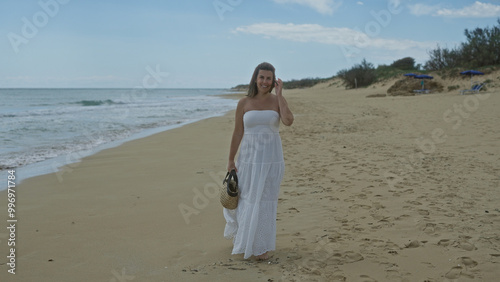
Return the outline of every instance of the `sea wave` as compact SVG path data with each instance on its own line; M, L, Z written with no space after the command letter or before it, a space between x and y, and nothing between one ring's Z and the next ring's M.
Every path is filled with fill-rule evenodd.
M92 106L111 105L122 105L127 103L121 102L116 102L110 99L106 99L108 100L83 100L75 102L72 104L77 104L83 106Z
M145 109L145 111L150 111L154 109L164 109L170 111L189 109L186 105L196 108L192 111L198 111L200 112L213 110L204 108L220 98L214 97L204 97L168 97L162 101L129 103L125 102L108 99L104 100L82 100L74 102L68 102L56 104L51 108L38 108L19 111L14 112L0 113L0 118L36 117L69 114L73 115L78 112L97 111L105 110L107 107L120 108L126 107L128 109Z

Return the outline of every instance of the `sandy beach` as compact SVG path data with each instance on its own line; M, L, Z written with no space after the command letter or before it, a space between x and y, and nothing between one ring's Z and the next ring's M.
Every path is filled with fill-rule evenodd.
M232 244L223 238L224 220L217 192L224 176L233 124L233 111L222 117L211 118L108 149L62 168L59 172L27 179L16 186L16 227L14 233L4 227L0 234L0 281L396 281L497 281L500 271L500 127L500 90L493 85L479 95L459 95L457 91L406 97L366 97L384 93L395 81L388 81L365 89L347 90L337 82L324 83L309 89L283 91L296 118L293 126L281 128L286 167L278 208L277 248L269 262L257 262L230 255ZM8 239L15 235L15 274L10 274ZM7 228L7 191L1 191L0 220Z

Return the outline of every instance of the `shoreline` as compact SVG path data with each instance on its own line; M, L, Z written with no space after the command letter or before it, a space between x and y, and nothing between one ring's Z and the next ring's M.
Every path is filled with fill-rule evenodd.
M17 191L19 223L16 229L18 240L17 273L14 277L7 272L6 257L0 259L0 280L7 277L14 281L29 281L43 278L64 281L108 281L117 277L127 277L129 281L318 281L371 279L378 281L441 281L461 279L492 281L496 278L496 266L500 261L500 242L499 177L500 153L496 142L500 136L495 123L499 118L500 95L492 89L489 96L463 96L453 93L408 97L367 98L368 95L385 93L386 86L364 89L350 90L325 85L308 89L286 91L285 96L295 116L294 126L280 128L286 167L278 202L276 250L269 262L261 263L231 254L231 242L223 238L224 220L218 197L218 190L224 176L231 133L234 126L232 112L128 142L87 157L64 174L61 182L53 174L26 179ZM6 237L1 237L0 251L7 253ZM467 116L453 110L461 105ZM6 212L0 212L0 219L6 222ZM0 211L7 209L5 201L0 203Z
M32 163L19 167L2 170L0 172L0 179L3 179L7 177L9 171L15 171L20 182L30 178L53 173L57 174L61 166L71 166L71 164L79 163L84 158L98 153L104 150L120 146L128 142L139 139L148 137L155 134L174 129L203 120L224 115L231 111L231 110L224 113L205 117L202 118L161 127L145 129L139 132L134 133L127 137L102 144L92 149L68 153L51 158L38 162ZM230 93L226 94L208 95L226 99L235 99L239 95L232 92ZM7 183L0 182L0 191L3 191L7 189Z

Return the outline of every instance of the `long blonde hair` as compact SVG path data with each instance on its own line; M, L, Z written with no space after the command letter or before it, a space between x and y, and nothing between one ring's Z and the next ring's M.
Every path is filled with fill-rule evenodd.
M275 69L273 65L269 63L265 62L264 62L260 64L255 68L255 69L250 82L248 91L247 96L250 97L254 97L258 92L257 85L256 83L259 70L263 70L270 71L273 73L273 81L271 86L270 93L273 89L276 81Z

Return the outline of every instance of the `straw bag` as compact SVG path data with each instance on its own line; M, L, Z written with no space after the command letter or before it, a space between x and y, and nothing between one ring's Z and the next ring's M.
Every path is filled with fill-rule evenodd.
M220 191L220 201L223 207L231 210L236 209L238 203L239 193L238 184L238 180L235 169L227 173Z

